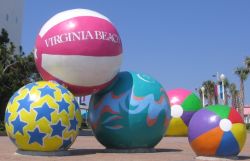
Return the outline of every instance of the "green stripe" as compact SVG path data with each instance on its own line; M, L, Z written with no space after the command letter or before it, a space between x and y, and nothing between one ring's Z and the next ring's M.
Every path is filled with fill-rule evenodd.
M214 105L206 107L206 109L213 112L217 114L221 119L228 118L230 111L230 107L223 105Z
M191 94L185 99L181 105L183 107L184 111L197 111L202 108L202 104L200 99L193 93Z

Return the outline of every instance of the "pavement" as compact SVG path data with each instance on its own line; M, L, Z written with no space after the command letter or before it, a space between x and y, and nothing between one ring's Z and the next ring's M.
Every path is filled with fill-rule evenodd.
M190 146L186 137L167 137L163 138L161 142L157 145L153 151L148 151L147 153L141 152L136 152L128 153L123 151L119 151L107 150L92 136L90 131L82 131L70 149L70 156L41 156L19 155L15 154L17 148L11 142L8 137L4 136L0 136L0 161L62 161L109 161L195 161L199 161L205 159L203 158L195 159L196 157ZM242 151L239 155L238 160L250 161L250 133L248 133L248 138L244 147ZM233 160L236 158L230 159L207 158L206 160Z

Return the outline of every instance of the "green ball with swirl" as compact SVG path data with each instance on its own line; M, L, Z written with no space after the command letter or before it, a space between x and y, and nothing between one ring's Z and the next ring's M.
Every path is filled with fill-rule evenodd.
M132 72L120 72L116 77L112 85L111 85L99 93L92 95L89 110L89 120L95 136L99 142L108 148L128 149L143 148L152 148L160 142L168 126L170 118L170 107L168 99L164 89L160 83L150 76L144 74Z

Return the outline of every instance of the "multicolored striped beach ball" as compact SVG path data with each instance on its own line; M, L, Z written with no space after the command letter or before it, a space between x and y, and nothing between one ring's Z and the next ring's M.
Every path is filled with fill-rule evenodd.
M41 29L37 37L34 54L36 64L38 69L44 80L54 80L65 86L75 95L88 95L96 92L104 88L111 83L113 79L119 71L122 58L122 45L120 37L116 29L112 23L108 18L97 12L85 9L73 9L58 13L46 22Z
M169 99L171 108L171 115L172 117L170 121L169 126L166 132L166 136L187 136L189 122L191 118L195 112L202 108L202 104L201 101L195 94L188 90L180 88L172 90L171 90L167 92L167 95Z
M220 105L214 105L205 108L195 113L190 122L189 127L189 132L188 136L189 142L196 155L201 156L220 156L224 157L229 156L235 156L239 154L243 147L246 140L246 127L244 123L242 118L236 110L228 106Z

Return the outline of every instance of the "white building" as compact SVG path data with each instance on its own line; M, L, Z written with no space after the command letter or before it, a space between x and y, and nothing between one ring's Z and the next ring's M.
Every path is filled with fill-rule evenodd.
M10 41L12 41L14 43L18 51L20 44L21 46L21 38L22 28L23 16L24 0L0 0L0 29L1 31L4 27L7 31L9 35Z
M245 105L244 110L244 119L245 123L250 123L250 105Z

